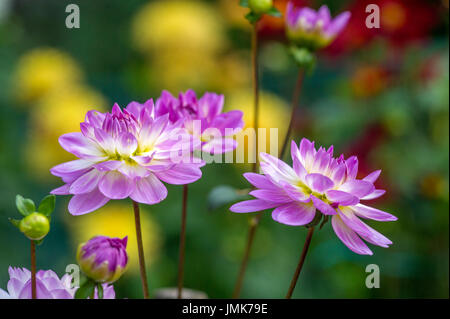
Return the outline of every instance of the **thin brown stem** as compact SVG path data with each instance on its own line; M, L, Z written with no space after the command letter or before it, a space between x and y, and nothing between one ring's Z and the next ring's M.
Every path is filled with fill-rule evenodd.
M286 299L290 299L297 283L298 279L304 263L312 237L314 231L314 227L310 227L308 231L304 246L303 247L302 253L297 267L291 282L288 292L286 296Z
M185 251L185 245L186 225L187 209L188 189L188 185L184 185L183 188L182 211L180 236L179 253L178 278L178 287L177 298L180 299L182 298L182 294L184 277L184 273Z
M250 255L251 250L253 243L256 230L262 216L262 214L260 213L251 218L250 225L248 235L247 243L244 254L243 260L242 260L237 280L235 286L232 297L234 299L239 298L243 282L244 277Z
M142 235L140 217L140 211L138 202L132 201L133 203L136 230L136 234L138 249L139 260L140 272L141 280L143 289L144 299L149 299L149 292L148 287L146 270L144 252L143 248Z
M252 57L251 61L252 67L252 80L254 101L253 124L255 131L255 147L256 157L252 167L252 172L257 172L259 155L258 152L259 141L258 137L259 121L259 80L258 57L258 25L256 21L253 25L252 36ZM232 297L235 298L239 298L243 282L254 239L255 232L262 215L261 213L251 218L248 234L248 237L243 259L240 268L237 280L234 289Z
M292 131L293 125L295 118L295 114L298 104L301 91L304 74L304 73L302 69L300 69L298 73L297 79L293 94L291 108L291 113L290 120L287 132L285 138L283 142L282 148L278 157L282 160L286 151L291 133Z
M255 172L257 171L259 154L258 151L259 141L258 137L259 123L259 79L258 56L258 31L257 22L255 22L253 26L252 35L252 57L251 61L252 65L252 79L254 102L253 121L255 132L255 148L256 156L255 161L253 164L252 171Z
M36 245L34 241L32 239L31 242L31 283L32 299L36 299L37 298L36 281Z

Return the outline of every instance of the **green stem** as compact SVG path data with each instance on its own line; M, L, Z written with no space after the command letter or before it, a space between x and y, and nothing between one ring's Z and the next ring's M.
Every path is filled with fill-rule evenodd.
M138 249L139 260L140 272L141 280L143 289L144 299L149 299L149 292L148 287L146 270L144 252L143 248L142 235L140 217L140 211L138 202L132 201L133 203L136 230L136 234Z
M188 187L188 185L184 185L183 188L182 212L181 223L180 239L179 250L179 254L178 277L178 285L177 298L180 299L182 298L182 294L184 275L185 248L186 223L187 211Z
M36 281L36 245L34 241L32 239L31 242L31 285L32 295L32 299L36 299L37 298Z

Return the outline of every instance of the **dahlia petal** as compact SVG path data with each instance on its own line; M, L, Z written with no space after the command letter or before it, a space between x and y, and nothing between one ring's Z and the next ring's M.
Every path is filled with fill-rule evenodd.
M257 189L259 190L254 190L249 193L249 195L253 196L258 199L264 200L272 202L283 203L287 203L292 201L292 199L288 196L281 190L277 190Z
M332 175L332 180L334 181L335 185L339 185L343 182L346 175L346 171L347 169L345 163L340 163L342 164L337 164L337 167L334 168Z
M347 180L352 180L356 178L358 170L358 160L356 156L352 156L345 161L345 162L347 169Z
M293 161L293 168L298 177L303 180L307 174L306 170L301 162L301 158L300 151L297 146L295 142L296 141L291 141L291 157Z
M12 297L4 290L0 288L0 299L11 299Z
M230 211L234 212L235 213L247 213L260 211L273 208L279 205L278 203L268 202L262 200L256 199L252 200L249 200L240 202L235 204L230 207Z
M94 131L95 138L98 143L103 149L103 150L109 154L114 154L115 152L115 142L112 136L104 130L101 128L95 128Z
M137 179L135 188L130 196L134 201L150 205L158 203L165 199L167 196L167 190L163 183L153 174L150 174L148 177L142 178Z
M86 113L85 121L94 127L101 127L105 118L105 114L95 110L91 110Z
M103 176L100 180L98 187L101 193L107 197L111 199L123 199L129 196L134 189L134 184L132 180L118 171L110 171Z
M261 168L263 172L267 175L274 181L277 183L281 180L284 180L292 183L296 182L298 178L296 174L292 168L284 162L273 156L269 154L265 153L260 153L261 161Z
M242 121L243 116L243 112L238 110L233 110L219 115L215 117L210 126L218 129L224 137L228 134L228 130L234 130L243 128L244 124L243 119Z
M205 152L212 154L221 154L229 152L234 150L237 146L237 141L231 138L223 138L217 137L219 138L214 138L206 143L202 145L202 151Z
M26 280L24 281L22 281L16 278L12 278L8 281L7 285L7 289L9 293L11 298L16 299L18 298L26 282Z
M128 132L123 132L120 136L118 140L116 140L116 151L122 156L127 157L134 153L135 150L137 149L138 143L134 135Z
M254 186L254 187L262 189L278 189L271 181L268 177L255 173L248 172L243 174L244 178L246 178L248 182Z
M169 184L180 185L192 183L198 180L202 175L201 171L196 164L189 164L182 163L178 164L175 164L170 170L155 172L156 176L163 181Z
M333 19L326 30L325 29L326 32L329 36L334 37L338 34L344 29L348 22L351 16L351 14L349 11L345 11L340 14Z
M93 165L93 167L97 169L99 171L105 172L108 171L117 170L121 165L122 167L123 163L122 161L114 160L108 160L110 161L101 162Z
M358 254L365 255L371 255L373 254L367 246L358 236L354 231L347 226L345 224L340 217L337 215L332 217L332 226L335 232L338 237L349 249Z
M381 173L381 170L377 170L373 172L368 175L364 178L362 179L365 181L372 182L370 183L375 183L376 179L377 180Z
M395 216L388 213L368 206L362 204L358 204L356 205L351 207L355 214L361 217L378 221L396 221L398 218Z
M36 281L36 298L39 299L52 299L52 295L50 292L41 281ZM32 299L32 287L31 278L24 286L19 295L18 294L18 299Z
M101 149L96 144L79 132L74 133L68 133L60 136L58 140L61 146L67 151L71 153L80 158L100 158L105 156Z
M331 201L335 203L337 203L343 206L355 205L355 204L359 203L359 198L349 193L337 190L328 190L326 193L327 198Z
M299 152L300 150L301 161L304 167L306 168L310 167L312 163L313 157L314 156L316 151L315 152L314 142L310 142L307 138L303 138L300 143Z
M88 160L82 159L79 159L67 162L58 165L50 169L50 172L54 175L59 177L63 177L64 175L76 172L81 171L90 167L93 165L93 162Z
M102 173L96 170L97 169L93 169L91 170L80 177L75 181L71 184L69 190L71 194L81 194L88 193L92 191L97 188L97 186L101 178L103 177L104 173Z
M64 185L52 190L50 193L50 194L57 195L69 195L70 193L69 188L70 190L70 184L66 184Z
M345 208L345 207L339 210L339 215L344 223L350 228L354 231L360 236L367 241L371 243L385 248L389 247L393 242L380 233L375 230L364 223L354 214L350 208Z
M292 200L296 201L305 202L309 202L310 200L310 196L306 194L298 187L288 183L284 181L280 181L280 186L283 190Z
M316 209L313 204L305 204L296 202L292 202L278 207L273 210L272 214L272 218L276 221L283 224L294 226L300 226L305 225L309 223L313 220L315 215Z
M73 297L71 293L65 289L61 289L63 288L59 289L55 289L50 291L50 293L52 297L52 299L73 299Z
M313 195L310 196L310 197L315 207L324 214L327 215L336 215L337 213L335 209L330 205L321 200L315 196Z
M381 189L375 189L374 191L365 196L360 199L365 200L370 200L378 198L382 196L386 193L386 191Z
M145 177L149 175L150 171L144 167L139 165L131 165L127 163L125 163L119 167L118 170L120 172L126 176L131 179L133 179L136 177Z
M110 199L106 197L97 189L89 193L83 194L78 194L73 196L69 202L68 207L69 212L73 215L81 215L92 212L105 205Z
M322 193L329 189L333 187L334 185L333 181L329 178L328 177L318 173L313 173L305 176L305 181L308 186L314 191L321 193Z
M346 192L358 197L359 198L361 198L370 193L374 190L374 187L372 183L367 181L359 180L350 180L342 184L339 188L339 190L342 191Z

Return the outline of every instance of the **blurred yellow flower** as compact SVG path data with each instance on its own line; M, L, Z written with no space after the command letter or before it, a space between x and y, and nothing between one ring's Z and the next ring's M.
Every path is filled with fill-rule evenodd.
M132 31L133 42L137 49L145 53L162 50L166 52L168 50L192 50L201 51L209 53L217 52L225 46L225 39L222 20L220 16L213 7L205 3L194 0L181 1L177 0L169 1L165 0L163 1L152 1L142 7L133 20Z
M70 56L63 52L52 48L37 48L23 55L19 60L14 74L13 75L14 93L17 99L22 102L31 102L39 99L51 91L64 87L78 83L83 77L82 72L77 64Z
M106 100L100 93L88 87L80 86L71 86L64 89L51 92L41 99L39 103L31 110L30 119L30 124L25 151L25 155L31 171L38 177L42 177L51 178L47 171L53 166L61 162L73 159L72 155L62 149L58 142L58 137L63 134L71 132L76 132L80 130L80 122L84 121L84 117L87 111L94 109L101 111L106 110Z
M249 12L249 9L239 5L239 1L220 0L220 6L221 10L229 23L234 26L244 29L250 30L252 26L244 16Z
M289 107L285 101L272 93L265 92L261 92L260 97L259 128L266 128L266 147L265 152L270 153L270 128L278 128L278 152L280 149L286 133L290 117ZM253 127L253 94L251 90L241 90L227 95L225 102L225 110L231 110L235 109L243 111L244 115L243 118L245 125L244 129ZM244 152L245 156L245 162L247 162L247 155L254 156L254 142L250 139L247 145L238 144L237 152ZM238 134L237 139L242 138L244 131ZM262 146L260 145L259 151L263 151ZM259 136L260 140L263 136Z
M125 203L111 202L97 211L92 213L80 216L73 216L69 214L65 214L67 224L70 230L73 243L73 247L77 247L80 243L84 242L97 235L102 235L112 237L118 237L122 238L128 236L127 252L129 256L129 266L128 271L138 271L138 254L133 211L131 205L126 205ZM158 257L161 244L161 235L159 226L152 217L151 213L141 206L141 223L143 239L144 252L147 266L151 265Z

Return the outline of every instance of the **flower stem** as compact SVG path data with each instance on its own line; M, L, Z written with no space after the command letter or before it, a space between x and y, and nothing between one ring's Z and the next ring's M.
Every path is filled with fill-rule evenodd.
M138 202L132 201L133 203L136 230L136 234L138 249L139 260L140 272L141 280L143 289L144 299L148 299L149 295L147 279L145 263L144 251L143 250L142 235L140 217L140 211Z
M310 227L308 231L304 246L303 247L302 253L297 267L291 282L288 292L286 296L286 299L290 299L297 283L298 279L304 263L312 237L314 231L314 227Z
M36 299L37 298L36 283L36 245L34 241L32 239L31 242L31 285L32 295L32 299Z
M185 248L186 221L187 211L188 186L189 185L184 185L183 188L182 211L180 236L179 253L178 278L178 287L177 298L180 299L182 298L182 294L184 275Z
M282 160L286 151L291 133L295 117L295 112L298 105L304 74L303 70L299 68L299 70L296 83L293 94L291 108L291 113L289 125L286 134L279 157L281 161Z
M253 172L257 172L258 166L258 157L259 159L258 148L259 110L259 80L258 57L258 25L256 21L253 25L252 36L252 57L251 61L252 65L252 78L254 102L253 123L255 131L255 147L256 157L252 169ZM242 260L238 276L232 296L234 298L239 298L245 273L250 255L256 229L263 214L260 213L251 219L248 234L248 238L244 254L243 260Z

